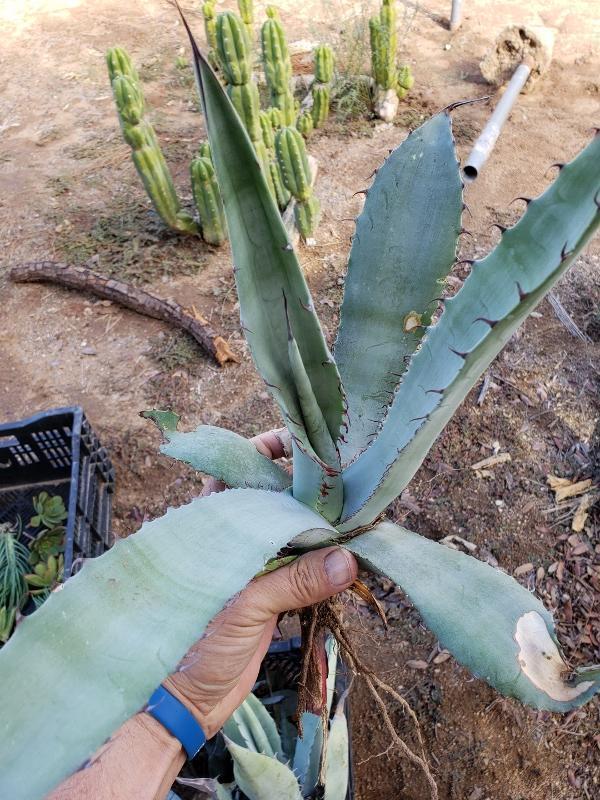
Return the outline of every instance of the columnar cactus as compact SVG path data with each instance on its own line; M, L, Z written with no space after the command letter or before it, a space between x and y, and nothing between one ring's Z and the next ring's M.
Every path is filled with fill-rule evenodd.
M120 48L111 48L107 53L106 58L108 69L123 136L132 149L132 159L155 209L166 224L177 231L190 234L199 234L199 229L192 217L182 209L169 171L152 125L144 119L145 103L141 87L135 70L128 55Z
M311 111L313 124L315 128L321 128L329 116L330 98L330 90L329 86L322 84L314 83L312 87L312 95L313 103Z
M260 120L260 102L258 88L253 80L251 59L248 40L243 23L239 17L231 11L218 14L216 28L218 57L227 85L227 93L244 124L266 175L268 171L268 157L263 141Z
M210 158L200 156L193 160L190 167L192 188L194 200L198 212L203 238L207 243L217 246L222 245L227 240L225 216L221 197L212 162Z
M414 77L411 69L409 65L403 65L398 68L397 77L397 89L396 89L399 99L403 99L414 85Z
M193 41L193 51L211 147L230 231L236 288L248 348L290 434L293 456L292 475L232 431L203 425L188 433L177 432L177 415L155 412L166 438L160 450L222 480L230 488L168 511L98 558L92 559L18 628L0 654L0 707L2 711L1 783L4 796L20 800L40 800L89 759L123 722L144 707L153 691L177 666L217 613L259 573L278 566L282 550L289 558L332 543L354 553L363 568L399 584L435 637L466 668L500 692L535 708L567 714L600 693L600 665L569 668L561 652L552 614L536 596L503 570L385 520L386 507L404 490L449 420L518 328L575 261L600 227L600 136L595 136L570 163L562 164L555 181L539 196L529 200L520 221L504 231L494 251L475 261L462 287L438 309L440 286L454 265L463 207L462 186L448 109L433 116L392 151L375 175L353 238L334 353L330 351L302 270L239 117L224 99L222 87ZM275 140L304 171L303 158L290 152L304 141L295 129L279 131ZM296 185L305 194L306 180L293 164ZM417 330L405 323L417 313L422 323Z
M129 55L123 48L116 46L107 50L106 59L111 85L117 75L123 75L131 79L134 83L139 84L139 76L137 70L133 64Z
M251 49L254 38L254 27L253 29L254 19L253 0L238 0L238 6L240 15L245 27L250 47Z
M386 121L390 121L395 117L398 107L396 57L396 48L397 44L395 0L383 0L379 15L369 19L372 72L375 85L375 94L374 107L377 115Z
M296 200L294 211L296 226L305 241L312 236L318 222L320 207L319 201L313 195L310 170L303 138L295 127L285 127L278 131L275 137L275 148L284 183L287 188Z
M272 106L267 109L271 122L274 131L276 131L282 127L284 123L283 120L283 116L281 110L276 107Z
M204 24L205 35L208 46L208 60L213 68L218 69L219 67L217 51L216 22L216 9L214 0L207 0L202 4L202 9Z
M291 194L284 184L280 167L275 152L275 134L272 126L270 114L266 111L260 111L260 121L263 138L263 142L268 154L268 170L267 181L272 194L277 203L279 209L284 211L291 199Z
M315 128L321 127L327 119L329 114L330 100L330 85L333 78L334 62L334 57L333 52L329 46L325 45L319 45L314 52L314 63L315 79L312 86L312 96L313 100L312 113L312 120Z
M308 111L301 114L297 117L296 123L296 127L305 139L308 139L313 130L314 126L312 114Z
M297 106L291 89L292 67L284 31L276 10L272 7L267 7L268 19L264 22L261 32L262 55L265 75L270 94L271 104L281 111L283 125L293 125L297 114Z

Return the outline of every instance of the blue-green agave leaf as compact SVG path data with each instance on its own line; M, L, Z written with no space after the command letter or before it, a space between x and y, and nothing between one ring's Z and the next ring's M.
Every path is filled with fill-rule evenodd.
M340 701L330 725L325 762L325 777L324 800L346 800L349 778L349 737L347 719L344 712L343 701Z
M329 527L323 519L285 493L238 489L200 498L142 526L141 531L117 543L108 553L91 561L19 626L11 640L0 651L0 779L1 795L19 800L38 800L87 759L125 720L144 706L154 689L175 667L215 614L288 542L304 530ZM34 710L44 708L43 725ZM31 768L31 754L35 752L35 769Z
M250 488L283 491L291 486L291 477L283 468L258 452L255 446L247 439L231 431L216 426L202 425L192 432L180 432L175 429L162 429L166 440L160 447L161 453L183 462L197 470L214 477L232 488Z
M303 800L296 777L290 768L276 759L247 749L226 738L226 744L234 762L234 775L237 784L244 794L251 800Z
M283 298L288 301L288 314L312 388L333 440L338 438L342 422L343 402L338 371L325 341L308 288L279 212L271 195L250 139L234 108L211 68L201 53L186 25L191 43L200 96L205 116L212 157L223 199L231 243L242 324L257 368L280 407L287 425L298 436L304 436L287 347L287 324Z
M343 462L348 462L369 445L377 432L409 359L417 347L437 305L444 281L454 262L458 237L461 229L462 183L455 153L449 112L443 112L434 116L407 137L378 170L357 223L348 264L339 330L334 352L348 401L349 429L340 445Z
M507 574L469 556L427 539L398 526L385 522L351 540L346 546L367 567L391 579L401 587L420 612L426 625L459 662L499 691L536 708L563 712L582 705L600 690L600 682L596 672L577 670L572 678L566 679L569 671L558 646L552 616L538 599Z
M302 712L302 726L303 736L297 738L293 762L293 770L300 782L302 793L304 797L310 796L314 791L318 782L320 771L323 746L323 722L321 716L310 712ZM327 661L328 667L326 683L326 705L328 714L331 708L335 687L337 670L338 644L331 635L326 642Z
M401 383L380 432L374 442L344 473L345 501L340 530L351 530L371 522L407 485L435 440L472 387L519 326L574 261L600 225L600 138L598 134L573 161L563 167L554 183L539 197L529 202L526 212L515 226L503 232L501 242L490 255L473 264L471 273L456 296L446 301L439 322L428 330Z
M318 782L323 742L323 725L321 716L310 712L303 712L301 717L302 737L297 737L293 761L293 771L299 781L302 790L302 794L305 798L314 790Z

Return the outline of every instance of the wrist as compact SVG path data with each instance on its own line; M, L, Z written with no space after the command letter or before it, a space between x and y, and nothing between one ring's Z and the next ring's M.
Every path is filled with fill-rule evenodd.
M191 697L189 693L184 692L174 679L171 677L166 679L163 683L164 688L179 700L190 712L201 727L205 735L207 740L211 739L220 729L227 718L222 719L218 712L218 707L208 708L210 707L202 708L200 702Z
M180 741L175 737L157 720L145 711L142 711L135 715L130 721L147 743L148 750L156 753L160 752L164 757L169 757L173 760L180 758L182 763L185 761L185 752Z

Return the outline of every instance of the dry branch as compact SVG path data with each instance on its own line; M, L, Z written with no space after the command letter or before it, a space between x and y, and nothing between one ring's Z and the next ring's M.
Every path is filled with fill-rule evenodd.
M49 261L24 263L12 269L9 275L14 282L27 282L48 281L72 288L82 290L111 301L149 317L161 320L179 328L190 334L204 350L221 366L230 361L239 363L239 359L231 350L225 339L217 335L208 322L195 311L191 313L172 300L162 300L147 292L120 281L97 274L85 268Z

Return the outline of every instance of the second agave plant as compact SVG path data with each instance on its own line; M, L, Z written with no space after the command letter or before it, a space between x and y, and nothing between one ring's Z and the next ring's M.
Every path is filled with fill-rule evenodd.
M442 289L455 261L463 205L462 188L448 110L434 115L396 148L377 172L356 225L334 353L328 347L307 285L247 133L217 78L191 39L214 165L223 199L231 243L242 324L256 367L272 395L289 432L293 454L293 476L259 454L247 440L230 431L210 426L179 433L175 414L151 413L165 433L162 451L224 481L231 488L169 511L85 567L21 626L0 654L0 699L3 742L0 770L6 797L36 800L83 762L126 719L145 704L155 687L172 671L214 615L266 565L333 542L353 552L366 569L389 578L405 592L437 639L459 662L498 691L536 708L565 713L585 703L600 690L600 666L569 670L560 650L552 617L541 601L505 572L388 521L385 507L402 492L463 399L518 327L575 260L600 225L600 136L596 136L559 174L543 195L527 201L527 210L489 255L473 262L469 278L452 298ZM36 752L36 770L30 768L30 752Z

